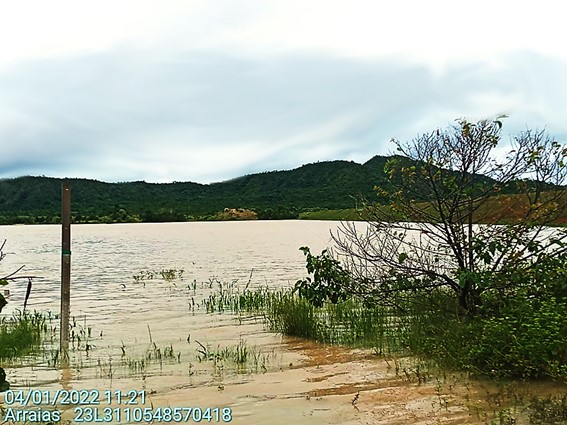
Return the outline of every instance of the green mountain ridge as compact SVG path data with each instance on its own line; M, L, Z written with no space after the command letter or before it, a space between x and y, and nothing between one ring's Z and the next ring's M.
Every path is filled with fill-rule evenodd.
M385 163L394 156L375 156L363 164L344 160L326 161L307 164L291 170L265 172L247 175L219 183L201 184L192 182L150 183L139 181L120 183L108 183L95 180L76 178L66 179L72 186L72 210L76 221L103 221L178 221L207 218L226 208L243 208L258 211L258 218L296 218L300 212L312 210L352 208L356 206L358 197L376 201L383 201L374 190L376 184L390 190L391 186L384 171ZM25 176L11 179L0 179L0 224L27 222L24 217L35 217L34 222L55 222L60 214L61 185L63 178ZM395 157L404 160L408 158Z

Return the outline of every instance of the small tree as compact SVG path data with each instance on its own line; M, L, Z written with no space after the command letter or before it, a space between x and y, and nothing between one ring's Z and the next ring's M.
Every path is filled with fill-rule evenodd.
M517 273L530 270L537 264L567 250L567 229L552 229L546 226L555 222L567 212L566 182L567 178L567 148L540 131L528 130L511 139L512 148L499 160L495 152L500 141L502 124L499 118L473 123L461 118L449 129L423 134L408 143L394 141L400 154L388 162L385 170L394 190L375 189L391 200L389 205L366 204L364 216L367 225L345 221L334 236L339 256L357 284L349 283L343 290L373 302L394 303L395 295L409 291L428 293L438 289L454 294L464 312L474 314L485 291L492 291L504 295L513 293Z
M31 290L32 280L35 276L28 276L20 275L19 273L24 267L23 265L16 270L2 277L0 276L0 287L6 286L9 282L14 281L20 279L28 279L28 284L24 304L24 309L25 309ZM0 292L0 313L7 304L4 294ZM4 247L6 243L6 239L0 245L0 262L4 259L5 255L4 251Z

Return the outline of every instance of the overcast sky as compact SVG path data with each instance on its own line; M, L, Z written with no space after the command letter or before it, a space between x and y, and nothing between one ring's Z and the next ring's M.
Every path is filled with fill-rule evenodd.
M468 2L447 1L315 0L49 0L21 0L0 2L0 177L36 175L91 178L110 182L141 180L152 182L190 181L208 183L262 171L288 169L316 161L343 159L362 163L375 155L393 152L392 138L408 140L420 133L447 126L462 116L473 120L507 113L503 131L505 138L527 128L544 129L564 143L567 138L567 49L564 44L565 16L562 2L542 0L536 2L479 0Z

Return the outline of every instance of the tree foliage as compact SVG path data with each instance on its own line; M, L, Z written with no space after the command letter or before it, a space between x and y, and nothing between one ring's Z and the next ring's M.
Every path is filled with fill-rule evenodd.
M357 284L344 288L347 292L381 303L393 302L393 295L409 291L426 293L436 288L443 288L456 296L463 311L473 315L482 302L482 295L487 291L498 291L501 296L512 293L516 282L514 278L518 273L529 273L551 254L557 255L566 252L567 229L553 229L546 227L566 211L567 148L542 131L527 130L512 138L510 150L504 155L496 155L501 138L501 119L472 122L460 118L456 124L444 130L439 129L421 135L409 142L394 141L401 156L391 160L385 165L390 185L375 187L378 192L389 199L388 205L367 203L364 215L366 226L346 221L334 236L339 256ZM503 192L517 192L515 220L504 225L496 223L507 213L486 209L490 197Z
M340 262L336 259L332 257L328 250L323 250L321 255L316 256L311 253L309 247L301 247L300 250L306 255L306 266L308 273L313 274L313 278L307 277L296 282L294 290L301 297L308 300L311 304L317 307L321 307L327 300L335 304L340 300L345 300L349 294L347 290L351 285L352 281L349 273L341 267Z

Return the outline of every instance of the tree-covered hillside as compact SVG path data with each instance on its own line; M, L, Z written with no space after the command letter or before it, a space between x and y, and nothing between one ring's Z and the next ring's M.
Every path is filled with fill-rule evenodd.
M346 161L333 161L308 164L293 170L266 172L244 176L220 183L206 184L179 182L164 184L147 183L142 181L123 183L109 183L84 179L69 179L72 186L72 208L75 222L116 221L172 221L209 218L225 208L244 208L256 211L259 218L296 218L300 212L310 210L355 207L355 199L361 197L378 200L373 186L385 182L384 165L389 158L376 156L364 164ZM60 212L61 179L27 176L18 178L0 180L0 223L31 222L57 222Z
M178 182L163 184L141 182L109 183L85 179L69 179L72 189L72 210L74 223L104 222L173 221L225 219L221 212L226 208L253 210L259 219L299 218L300 213L329 210L354 209L360 207L363 199L376 203L387 203L387 198L380 193L393 192L397 184L396 178L390 179L385 169L387 161L394 160L407 168L416 165L407 158L400 156L376 156L363 164L342 160L311 163L292 170L266 172L248 175L219 183L201 184L190 182ZM0 180L0 224L29 223L59 223L60 217L62 179L26 176L17 178ZM479 188L486 188L494 182L485 176L475 176ZM500 194L514 192L512 187L500 188ZM443 171L452 174L450 170Z

